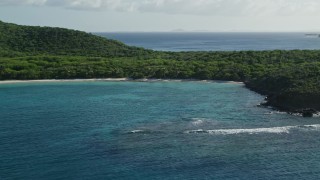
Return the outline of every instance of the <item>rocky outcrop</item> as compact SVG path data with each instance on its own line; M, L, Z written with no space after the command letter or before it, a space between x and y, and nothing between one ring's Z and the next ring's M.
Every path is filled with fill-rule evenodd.
M267 96L265 100L266 102L262 105L273 107L281 111L284 111L290 113L298 113L302 115L304 117L312 117L312 116L320 111L320 94L318 93L313 93L307 92L303 93L297 92L276 92L278 93L272 92L268 92L267 90L256 87L249 83L246 83L246 86L250 89L254 91Z

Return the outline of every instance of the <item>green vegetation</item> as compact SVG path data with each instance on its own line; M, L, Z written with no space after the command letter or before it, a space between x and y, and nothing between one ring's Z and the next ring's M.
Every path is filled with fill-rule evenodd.
M320 51L316 50L312 51L303 50L283 51L279 50L271 51L212 52L160 52L131 47L116 41L107 39L83 32L57 28L22 26L0 22L0 80L21 79L62 79L85 78L118 78L122 77L137 78L195 79L222 80L242 81L246 83L247 87L255 91L268 96L268 104L283 110L293 112L301 112L309 108L320 111Z
M135 57L141 55L147 55L152 53L152 51L140 48L128 46L120 42L113 40L106 40L105 38L79 31L71 30L60 28L43 27L23 26L6 23L0 21L0 55L5 57L26 56L26 55L31 56L47 54L48 55L66 55L70 56L74 55L81 56L92 56L125 57Z

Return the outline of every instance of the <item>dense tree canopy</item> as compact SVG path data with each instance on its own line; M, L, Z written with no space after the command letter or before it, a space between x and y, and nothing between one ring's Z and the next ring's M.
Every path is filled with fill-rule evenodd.
M32 55L46 54L57 55L71 55L94 56L115 57L123 56L128 57L137 56L141 54L149 55L152 51L140 48L128 46L120 42L114 40L110 40L84 32L59 28L44 27L24 26L6 23L0 21L0 52L2 56Z

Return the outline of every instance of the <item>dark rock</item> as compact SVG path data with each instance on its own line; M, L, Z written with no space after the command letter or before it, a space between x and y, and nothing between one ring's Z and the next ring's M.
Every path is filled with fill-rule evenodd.
M318 112L317 111L313 109L303 109L301 112L303 117L313 117L314 114Z

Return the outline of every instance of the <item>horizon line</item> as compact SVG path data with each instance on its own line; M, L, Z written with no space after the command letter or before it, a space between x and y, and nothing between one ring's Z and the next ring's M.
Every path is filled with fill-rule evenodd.
M320 30L318 31L87 31L85 32L92 33L296 33L319 34L320 36Z

